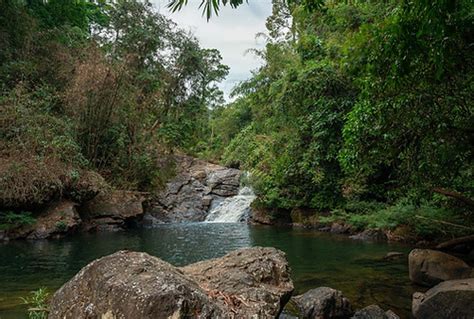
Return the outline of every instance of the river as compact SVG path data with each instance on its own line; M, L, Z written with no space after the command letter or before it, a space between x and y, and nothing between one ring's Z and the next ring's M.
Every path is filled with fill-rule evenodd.
M286 252L291 267L296 293L301 293L311 288L326 286L342 290L356 308L376 303L386 309L390 308L403 318L410 312L411 296L415 289L409 283L406 257L396 261L387 261L382 258L390 251L399 251L408 254L409 247L393 244L370 243L354 241L342 236L295 228L284 228L248 225L243 223L190 223L188 224L169 224L150 229L138 229L112 233L78 234L64 239L39 241L14 241L0 244L0 319L26 318L25 311L20 298L41 287L46 287L52 292L66 282L85 265L96 258L124 249L146 252L178 266L184 265L205 259L221 256L230 251L241 247L260 246L273 246Z

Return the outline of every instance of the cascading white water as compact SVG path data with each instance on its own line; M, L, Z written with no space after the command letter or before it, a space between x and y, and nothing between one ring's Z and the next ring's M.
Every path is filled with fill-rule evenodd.
M218 205L211 210L207 217L205 221L207 222L222 223L228 223L241 222L246 220L249 215L250 211L250 205L256 197L254 193L251 188L247 187L242 187L237 196L229 197L224 200Z

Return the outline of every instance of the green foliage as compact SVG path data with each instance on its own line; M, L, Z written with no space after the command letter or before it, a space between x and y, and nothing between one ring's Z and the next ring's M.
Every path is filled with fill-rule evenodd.
M30 297L21 298L24 304L28 306L28 319L48 319L48 303L49 293L46 288L39 288L38 290L32 291Z
M467 235L472 233L473 228L465 225L473 225L472 216L467 215L460 212L453 213L452 209L444 208L433 202L424 202L418 205L407 199L402 199L394 205L388 206L381 203L353 202L343 209L334 210L329 216L319 218L318 223L346 222L359 230L368 229L380 229L396 231L398 227L406 227L409 231L413 232L413 236L430 240L435 240L438 238L446 238ZM357 208L354 211L354 204Z
M6 230L13 229L19 227L36 223L36 219L33 217L31 212L19 212L7 211L5 212L0 212L0 230Z
M145 190L163 185L172 170L167 157L177 148L192 152L199 141L208 136L209 109L222 103L222 93L216 84L228 74L228 67L222 65L219 51L201 48L196 38L153 10L149 2L119 1L114 3L64 0L36 1L1 1L0 9L0 123L0 206L17 207L40 205L65 194L82 194L75 187L83 184L82 173L88 170L98 171L109 183L121 188Z
M462 0L454 2L405 1L380 3L361 1L351 2L333 1L322 3L318 1L274 1L273 11L267 22L269 35L265 50L254 52L266 62L249 80L239 85L235 91L238 100L212 113L212 126L220 133L212 142L212 155L221 157L223 163L250 171L261 204L271 208L288 210L294 206L334 212L326 219L341 218L361 228L370 227L393 229L401 225L413 228L417 234L424 236L451 236L457 232L457 228L444 232L442 223L428 221L437 220L463 224L462 220L472 223L469 210L464 204L432 194L434 188L441 187L458 192L469 198L474 197L472 179L473 155L472 151L474 114L472 46L472 2Z
M62 221L58 221L55 225L56 230L59 232L63 232L67 230L67 226L66 222Z

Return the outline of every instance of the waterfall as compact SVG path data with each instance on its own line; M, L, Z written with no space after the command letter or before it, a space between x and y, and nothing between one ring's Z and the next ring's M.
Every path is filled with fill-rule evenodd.
M251 188L247 187L242 187L239 191L238 195L224 199L221 203L219 203L216 207L212 208L205 221L207 222L222 223L226 223L241 222L246 220L250 213L250 205L256 197L254 193Z

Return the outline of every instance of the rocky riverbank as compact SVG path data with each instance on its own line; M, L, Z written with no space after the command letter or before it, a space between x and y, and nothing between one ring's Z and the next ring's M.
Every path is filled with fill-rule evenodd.
M5 229L0 229L0 240L25 239L40 239L64 237L75 232L84 231L92 232L99 231L115 231L138 225L151 226L157 223L176 222L203 221L212 209L228 198L237 195L239 191L241 171L217 165L186 156L174 156L176 175L166 185L163 189L158 189L150 193L116 190L106 186L104 182L76 185L73 192L54 195L46 202L28 209L33 211L34 221L11 226ZM104 184L101 188L95 186Z
M50 303L49 318L239 318L253 318L364 319L395 319L400 317L394 312L376 305L370 305L362 309L353 309L350 300L345 297L343 292L327 287L317 287L297 296L292 296L293 290L290 269L284 253L274 248L253 247L233 251L223 257L200 262L183 267L175 267L155 257L140 252L121 251L94 261L85 267L73 278L55 293ZM465 266L454 257L427 250L414 250L410 255L410 278L419 273L436 278L438 283L426 292L418 292L413 295L412 313L415 319L434 318L471 318L474 313L474 278L466 277ZM419 269L418 264L429 265ZM442 272L445 279L439 278Z

